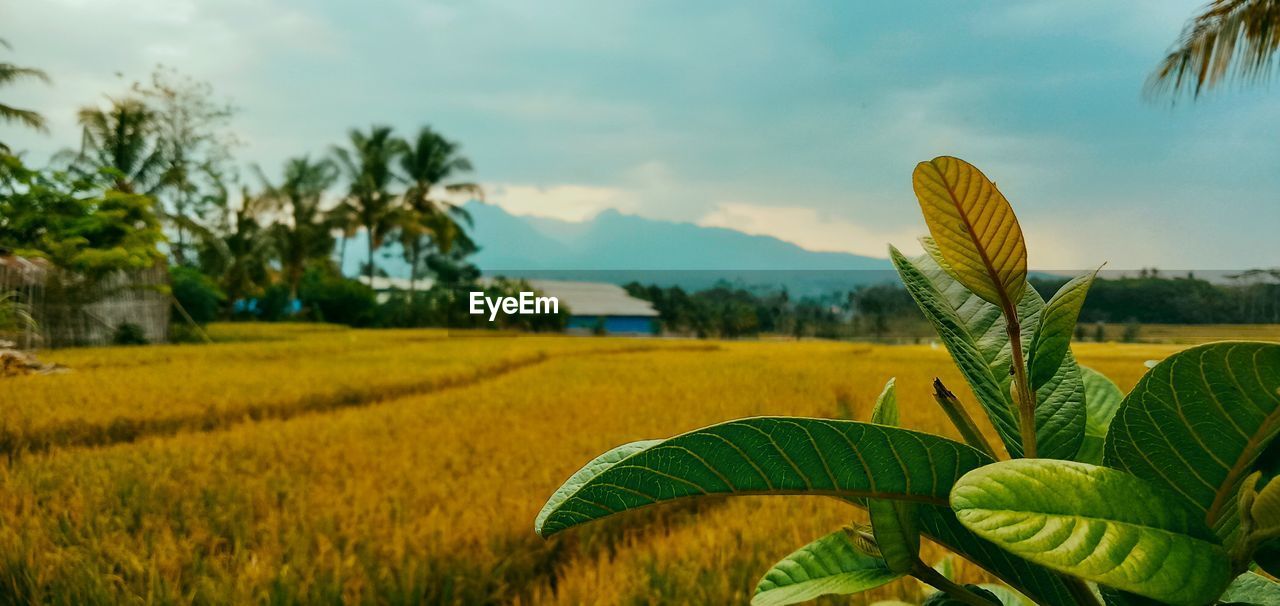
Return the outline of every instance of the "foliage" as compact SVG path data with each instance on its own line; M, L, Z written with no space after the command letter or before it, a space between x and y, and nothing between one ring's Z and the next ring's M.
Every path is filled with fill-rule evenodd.
M304 274L299 289L299 296L303 305L313 311L316 320L353 326L370 326L376 322L377 302L375 292L366 285L324 269L312 268Z
M665 332L677 334L689 334L704 338L736 338L768 333L802 336L836 337L848 328L845 315L836 302L817 299L792 300L785 291L758 293L724 283L692 294L679 287L646 286L633 282L624 286L630 295L652 302Z
M1213 0L1189 21L1175 45L1148 80L1147 91L1151 94L1190 92L1195 97L1233 77L1243 82L1261 82L1267 80L1274 69L1274 57L1280 46L1280 3L1275 0Z
M856 534L847 546L862 545L884 570L911 575L944 593L928 602L988 606L996 595L956 584L920 562L915 531L977 563L1040 604L1098 604L1091 582L1108 595L1130 594L1170 604L1211 604L1251 565L1259 548L1280 533L1280 486L1257 478L1274 474L1274 463L1262 457L1280 432L1280 344L1229 342L1197 346L1156 364L1119 404L1104 377L1079 367L1069 346L1093 274L1070 281L1046 302L1027 281L1026 249L1016 216L997 188L976 168L957 158L941 157L918 165L912 181L933 238L924 240L925 255L911 260L891 247L891 257L911 295L933 325L993 426L1011 460L993 460L993 449L956 414L949 415L969 444L894 427L897 411L896 381L887 386L869 422L793 417L757 417L715 424L667 439L628 444L591 461L555 492L535 519L535 531L544 537L626 510L691 497L744 494L824 495L868 508L871 532ZM824 569L784 561L802 587L812 577L836 578L861 566L831 550ZM864 591L874 583L834 582L800 596ZM954 408L953 397L938 383L938 403ZM1104 441L1104 466L1075 461L1098 458L1098 441ZM783 585L775 580L761 584L767 596Z
M17 122L31 128L42 131L46 129L44 116L33 110L23 109L0 103L0 119L6 123ZM0 86L6 86L23 79L36 79L49 83L49 78L43 71L33 68L20 66L5 62L0 62ZM0 141L0 152L6 153L10 150ZM0 38L0 48L9 49L8 44Z
M112 344L125 346L136 345L147 345L149 342L142 327L134 323L125 322L116 326L113 332L112 339Z
M164 258L158 247L164 238L150 199L144 196L103 188L103 183L90 178L75 178L65 172L28 170L17 157L0 154L0 245L13 249L18 255L46 258L59 268L89 279L97 279L124 270L149 268Z
M181 266L171 266L170 271L171 290L176 301L193 321L202 326L218 318L220 310L225 299L225 295L213 280L196 268ZM173 317L179 318L183 315L179 313Z

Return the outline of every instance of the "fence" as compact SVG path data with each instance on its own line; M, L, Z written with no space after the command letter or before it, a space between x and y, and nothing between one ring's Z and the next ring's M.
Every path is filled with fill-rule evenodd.
M167 268L159 266L144 270L118 273L103 279L91 281L55 269L39 260L26 259L12 255L0 256L0 292L16 294L7 304L21 306L28 311L35 323L21 323L6 340L14 341L23 349L110 344L122 324L135 324L150 343L167 341L171 298L169 293Z

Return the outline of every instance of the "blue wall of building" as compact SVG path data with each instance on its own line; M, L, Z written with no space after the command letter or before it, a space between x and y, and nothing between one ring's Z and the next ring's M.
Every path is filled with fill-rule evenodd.
M603 316L605 332L612 334L656 334L656 318L640 316ZM570 316L567 326L569 330L578 330L593 331L600 324L601 316Z

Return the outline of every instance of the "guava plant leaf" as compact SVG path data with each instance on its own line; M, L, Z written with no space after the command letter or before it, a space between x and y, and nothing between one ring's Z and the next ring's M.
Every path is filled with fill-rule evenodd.
M1280 576L1280 539L1272 539L1261 544L1253 554L1254 562L1259 568L1273 576Z
M1087 411L1084 438L1078 455L1075 460L1095 464L1101 464L1103 459L1103 448L1109 427L1124 397L1117 385L1104 375L1090 368L1081 366L1081 375L1085 393L1085 402Z
M884 498L946 505L951 483L962 474L991 460L972 447L937 436L903 429L850 421L779 417L762 417L731 421L696 430L635 451L605 467L588 465L555 493L537 517L534 531L545 537L581 523L647 505L687 497L716 494L807 494L854 498Z
M1280 482L1273 478L1257 491L1250 508L1250 515L1252 519L1254 533L1269 538L1280 538ZM1250 488L1255 488L1251 485L1246 484Z
M893 426L897 426L899 422L899 413L897 405L895 378L890 378L881 393L877 398L876 402L871 414L870 421L877 424Z
M889 570L883 560L866 555L859 551L850 539L849 530L840 530L819 538L782 559L769 570L758 583L751 601L752 606L782 606L807 601L828 594L846 595L862 592L885 584L899 578L903 575Z
M1004 606L1035 606L1035 604L1022 594L1006 586L993 583L983 583L978 586L984 589L999 599L1000 603Z
M926 598L921 606L971 606L968 602L961 600L941 591L936 591ZM989 590L977 585L967 584L963 587L968 590L974 595L990 604L992 606L1002 606L998 596L993 593Z
M662 440L644 440L624 444L616 447L598 456L590 461L582 468L576 472L555 491L539 514L535 522L535 528L541 528L546 514L571 496L580 488L592 479L618 462L651 446L658 444Z
M927 505L921 505L917 507L919 524L923 534L957 554L976 564L1041 604L1048 606L1075 606L1078 601L1073 598L1070 590L1054 572L1016 556L965 528L955 517L955 513L950 507Z
M1237 500L1241 483L1252 471L1261 454L1280 432L1280 343L1224 342L1193 347L1169 357L1151 369L1125 398L1106 435L1105 462L1165 488L1196 510L1226 544L1231 544L1240 524Z
M983 299L1006 309L1012 309L1025 289L1027 270L1027 255L1021 229L1010 205L994 184L977 168L958 158L943 156L918 164L913 174L913 187L931 234L955 277L971 291Z
M1078 317L1089 289L1097 272L1079 276L1066 283L1048 302L1041 313L1039 323L1028 351L1028 366L1031 388L1036 391L1054 377L1068 352Z
M879 499L868 499L867 504L873 535L881 555L888 568L896 573L906 573L911 571L918 559L920 544L919 530L916 523L915 504L910 502ZM896 427L899 415L894 378L890 379L878 398L871 416L872 423Z
M1252 572L1245 572L1232 581L1223 594L1218 598L1219 602L1226 604L1246 604L1260 606L1266 606L1280 604L1280 584L1265 577Z
M897 248L890 247L890 256L906 288L932 324L991 421L1007 451L1014 457L1022 456L1021 436L1009 389L1011 381L1011 356L1007 333L999 308L971 293L941 266L945 263L931 238L921 241L928 254L909 260ZM1079 450L1085 421L1084 395L1077 365L1069 351L1056 378L1037 390L1038 405L1036 409L1038 450L1042 457L1069 458ZM1044 303L1032 287L1026 286L1018 305L1023 343L1029 343L1033 337Z
M1210 603L1221 593L1231 579L1229 558L1197 511L1170 498L1164 489L1118 470L1076 462L1035 459L1020 459L993 464L966 474L953 488L951 502L959 521L975 533L1032 562L1114 588L1174 604L1196 605Z

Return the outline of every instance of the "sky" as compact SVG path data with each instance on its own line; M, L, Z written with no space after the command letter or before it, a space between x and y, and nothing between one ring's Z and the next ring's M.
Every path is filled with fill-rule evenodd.
M775 236L814 250L885 256L886 242L908 248L926 230L909 183L914 164L942 154L964 157L997 181L1016 209L1027 238L1031 265L1040 269L1110 268L1227 269L1280 265L1280 89L1227 86L1195 102L1143 99L1144 80L1204 0L949 2L747 1L729 3L478 0L279 1L250 0L0 0L0 36L14 46L0 60L45 69L54 83L25 82L0 91L5 103L43 111L52 128L44 135L0 124L0 137L37 160L78 142L75 109L118 95L161 63L213 84L216 94L241 108L232 126L243 143L236 157L276 173L287 156L324 153L351 128L384 122L406 134L427 123L463 145L491 202L515 213L583 221L604 209Z

